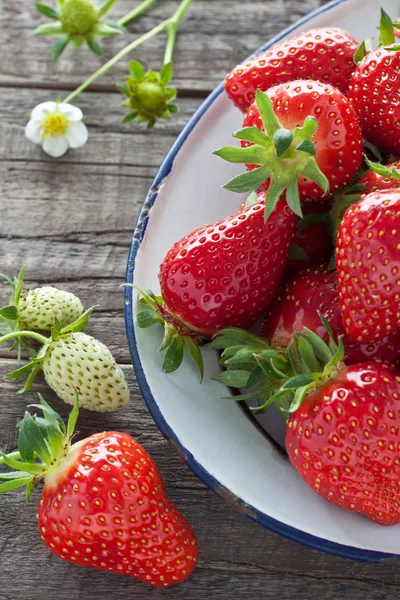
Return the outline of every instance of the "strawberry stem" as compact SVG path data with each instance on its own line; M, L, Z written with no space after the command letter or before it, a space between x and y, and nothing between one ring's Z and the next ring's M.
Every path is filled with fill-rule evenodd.
M145 0L141 3L130 12L126 15L117 21L118 25L124 26L142 14L156 2L156 0Z
M25 330L27 331L14 331L1 337L0 338L0 344L10 340L26 337L33 339L39 342L43 345L48 343L49 339L43 336L36 332Z

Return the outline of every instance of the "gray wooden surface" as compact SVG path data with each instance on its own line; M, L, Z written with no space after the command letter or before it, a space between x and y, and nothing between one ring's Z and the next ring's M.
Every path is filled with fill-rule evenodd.
M157 168L174 139L198 105L229 68L286 25L318 6L320 0L196 0L182 28L176 51L176 80L181 90L179 115L150 132L120 124L123 113L113 82L123 79L127 65L119 65L76 102L84 111L91 135L88 145L54 162L24 138L23 129L29 110L39 102L57 97L75 86L100 63L96 57L68 52L56 67L45 55L46 40L33 38L30 31L41 21L31 0L0 0L0 160L0 272L15 273L24 258L29 286L46 283L59 284L79 294L86 304L100 304L87 330L108 344L126 371L132 394L131 406L121 414L108 416L82 412L79 427L81 435L108 428L129 432L152 453L164 476L171 498L190 520L200 540L201 563L186 584L164 591L153 590L128 578L74 567L55 558L45 549L37 533L35 517L38 492L27 506L22 492L0 497L0 600L106 600L145 600L151 597L196 600L229 599L334 600L340 597L372 600L395 599L399 595L400 571L386 564L372 566L336 558L296 544L257 526L213 494L188 470L157 430L143 402L132 371L124 330L122 284L132 230L141 204ZM41 391L65 415L67 411L39 381L29 396L16 396L16 384L0 381L0 449L10 451L16 447L15 426L28 403L35 400L34 392ZM155 24L173 11L176 1L159 0L152 11L128 28L135 35ZM148 65L157 68L162 49L161 38L143 48L136 56L148 58ZM4 347L0 347L0 378L17 364ZM132 0L119 0L113 14L122 16L135 4ZM104 42L109 57L124 43L121 38ZM8 288L0 283L0 304L7 302Z

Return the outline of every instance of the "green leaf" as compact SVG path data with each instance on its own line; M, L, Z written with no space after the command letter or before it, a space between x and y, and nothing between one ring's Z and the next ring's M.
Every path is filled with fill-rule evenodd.
M166 321L164 323L164 336L161 344L159 348L159 352L161 352L171 345L171 343L174 336L178 334L176 329L175 326L170 323Z
M382 176L385 177L397 180L400 180L400 170L395 167L391 167L389 168L381 164L376 162L370 161L365 154L364 159L366 163L373 171Z
M171 60L170 62L166 64L162 67L160 75L161 83L165 86L172 80L173 74L173 65Z
M18 310L16 306L10 305L0 309L0 316L7 320L12 321L13 321L17 320L18 316Z
M117 83L116 86L119 91L127 97L130 97L130 93L129 89L125 84Z
M255 366L256 362L254 355L258 350L257 348L253 348L246 346L248 347L243 347L239 350L231 357L224 361L225 366L232 368L246 368L246 365Z
M393 46L393 45L389 47L385 47L384 49L386 50L395 52L400 51L400 45Z
M257 366L251 373L249 378L248 379L246 386L243 386L247 389L250 388L255 387L262 383L268 379L268 377L260 366Z
M329 181L320 169L315 160L316 159L310 158L308 162L307 167L300 173L305 177L313 181L323 190L324 194L327 194L329 190Z
M293 413L297 411L306 396L309 389L309 385L304 385L306 386L300 387L298 388L295 393L289 409L289 413Z
M289 390L294 389L305 386L311 383L316 381L318 378L318 374L311 373L309 374L305 374L297 375L287 380L283 385L281 389Z
M112 37L118 35L122 33L120 28L103 22L99 22L96 26L93 31L93 35L95 36L104 37Z
M265 149L258 145L253 145L243 148L235 146L227 146L213 152L213 154L230 163L248 163L262 165L266 162L266 156Z
M46 23L39 26L32 31L32 35L39 36L46 36L59 35L63 33L62 24L59 22L53 22L51 23Z
M13 286L14 291L12 299L12 303L16 306L18 306L23 290L23 285L24 281L25 271L24 263L22 262L19 273L17 278L15 278Z
M137 61L131 61L129 65L130 74L131 74L134 79L138 82L142 82L145 78L145 74L143 66Z
M44 466L34 463L30 463L16 460L0 452L0 455L6 465L13 469L25 471L31 474L40 474L44 471Z
M55 317L55 322L53 327L51 331L51 336L53 341L56 340L60 333L62 329L62 327L61 323L57 317Z
M276 116L274 111L272 102L268 96L258 88L256 95L256 104L263 122L265 130L268 136L272 138L277 130L281 128L281 124Z
M392 45L395 41L394 29L393 27L392 20L388 14L387 14L383 8L381 8L380 27L379 26L380 34L380 45Z
M12 288L14 291L15 285L12 279L6 275L2 273L0 273L0 277L6 280Z
M270 348L267 342L258 336L252 333L242 329L233 327L229 327L221 330L217 333L211 342L203 346L203 349L209 350L210 349L225 349L235 345L246 346L250 345L259 348L261 350Z
M289 149L293 141L293 132L288 129L281 128L276 131L273 138L276 154L278 158L281 158L285 152Z
M34 452L27 439L23 431L20 431L18 439L18 450L23 461L30 463L34 461Z
M248 196L245 202L246 207L248 207L253 206L253 205L258 203L258 196L256 192L254 191L252 191Z
M9 380L16 379L28 373L34 369L36 365L36 363L31 361L25 365L11 372L7 373L4 377L5 380Z
M298 177L294 178L290 178L287 185L286 194L286 200L289 207L295 214L301 218L303 217L299 194L299 190Z
M51 57L54 62L58 62L57 61L65 49L69 42L69 37L65 36L56 41L48 50L47 52Z
M154 295L154 293L150 290L146 290L140 288L134 284L129 284L124 284L125 287L131 287L138 292L138 302L142 302L148 305L156 311L158 310L157 301L158 301L158 297Z
M60 16L58 12L51 7L46 5L42 3L36 3L36 7L39 12L40 13L48 18L56 20L60 18Z
M116 1L117 0L105 0L98 8L98 13L99 17L102 17L106 15L111 9L114 5Z
M269 143L269 137L265 133L261 131L256 127L252 126L253 127L246 127L241 129L237 131L232 134L234 138L254 143L263 147L267 147Z
M18 390L17 394L21 394L26 392L30 390L33 384L35 378L38 373L41 369L41 365L40 363L35 365L33 369L31 370L29 375L27 379L26 380L24 387L22 389Z
M200 375L200 383L202 382L204 374L204 365L202 356L201 351L198 344L196 340L188 336L184 336L184 341L188 352L191 359L193 360L197 367Z
M43 462L49 464L52 458L50 453L48 444L34 419L29 412L26 411L21 424L21 430L24 434L28 445L32 448L33 452L41 458Z
M304 152L310 154L311 156L315 156L316 152L315 145L309 140L303 140L296 148L296 150Z
M251 171L244 173L234 178L222 187L231 191L239 193L248 192L256 189L269 178L270 174L270 169L265 165Z
M31 480L26 482L26 501L28 502L34 490L34 486L33 479L32 477Z
M266 223L273 212L274 211L279 200L286 187L286 182L281 180L278 176L274 175L270 180L270 185L267 192L265 200L265 204L264 221Z
M136 112L131 112L126 115L122 121L122 123L126 123L131 122L137 117L138 113Z
M119 30L120 33L126 33L127 30L126 30L125 26L116 21L108 19L104 19L103 22L104 23L115 29Z
M178 106L175 104L167 104L167 107L170 112L174 114L179 112L179 106Z
M329 362L332 356L328 346L316 333L307 328L304 328L305 333L309 342L313 348L315 356L324 363Z
M237 402L250 399L254 397L255 396L255 392L249 392L251 393L239 394L234 394L230 396L221 397L221 400L228 400L232 401Z
M267 377L274 380L277 379L276 374L274 370L271 365L271 359L263 357L262 355L255 355L258 364Z
M229 369L221 372L213 378L216 381L229 387L239 388L246 387L247 382L249 378L249 372L241 370L233 370Z
M313 347L311 343L307 339L304 335L299 334L298 336L297 349L302 359L306 364L308 368L311 372L320 372L320 366L317 360L313 351Z
M8 481L2 484L0 484L0 493L4 493L27 485L33 481L33 477L34 476L30 475L29 476Z
M14 471L10 472L0 472L0 479L1 481L5 481L19 479L28 477L32 477L29 473L21 471Z
M87 324L93 311L98 305L94 305L85 311L77 320L72 323L61 329L60 334L66 334L66 333L82 331Z
M184 352L184 342L182 338L179 334L173 336L170 344L165 355L162 367L163 372L170 373L178 369L181 364L183 360Z
M161 315L157 311L151 310L147 310L141 311L136 315L137 323L140 328L147 328L152 326L156 324L162 324L164 321Z
M372 43L370 39L365 39L359 46L354 55L354 63L357 65L368 53L372 51Z
M94 38L90 38L88 39L87 40L87 44L89 48L94 54L98 56L102 56L103 52L101 47L99 43Z
M69 416L67 426L67 438L69 441L72 437L74 433L77 420L79 413L79 396L77 391L75 388L75 402L74 407Z
M296 244L292 243L290 246L289 251L288 258L294 260L304 260L308 261L310 259L309 258L305 250Z

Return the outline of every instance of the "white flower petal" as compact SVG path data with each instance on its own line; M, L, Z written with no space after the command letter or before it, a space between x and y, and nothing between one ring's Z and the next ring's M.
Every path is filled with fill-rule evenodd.
M33 120L37 120L41 121L49 114L56 111L57 106L56 102L48 101L37 105L31 112L31 117Z
M79 121L80 122L71 122L66 130L65 135L71 148L77 148L83 146L87 142L88 136L88 132L87 128L83 122Z
M40 144L42 141L42 133L41 124L38 120L31 119L27 124L25 128L25 134L26 138L35 144Z
M64 115L71 121L81 121L83 116L81 109L70 104L61 103L57 105L57 107L60 113Z
M48 136L43 142L42 147L45 152L51 156L56 158L62 156L68 149L68 142L66 136Z

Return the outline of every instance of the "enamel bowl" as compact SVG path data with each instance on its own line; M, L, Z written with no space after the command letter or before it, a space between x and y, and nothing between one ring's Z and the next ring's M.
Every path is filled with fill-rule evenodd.
M142 393L150 411L159 428L191 468L206 485L260 524L292 539L318 549L346 557L372 562L387 561L400 562L400 525L386 528L330 504L314 493L302 480L292 467L285 455L271 438L280 439L279 423L273 417L267 418L270 436L237 403L219 399L229 393L225 387L211 379L219 370L218 355L212 352L204 353L206 370L203 383L199 385L197 372L189 359L174 374L166 375L161 372L161 357L158 352L163 328L156 326L142 331L135 323L136 293L126 287L125 305L127 334L133 363ZM146 198L132 239L126 278L127 282L158 292L158 268L165 254L174 242L196 227L211 223L236 211L243 198L222 189L222 185L241 170L240 166L227 164L212 155L212 151L231 142L231 133L241 125L242 115L224 95L222 83L205 101L181 133L163 163ZM380 2L373 0L334 0L296 23L263 46L257 53L280 41L306 29L325 25L343 27L360 40L375 35L381 4L394 18L399 15L399 3L395 0Z

